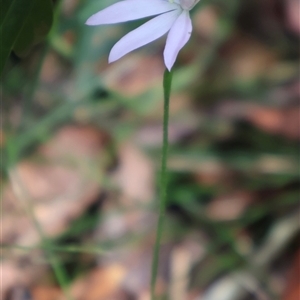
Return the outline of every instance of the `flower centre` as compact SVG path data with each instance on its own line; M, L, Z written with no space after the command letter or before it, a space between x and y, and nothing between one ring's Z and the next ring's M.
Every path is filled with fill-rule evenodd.
M180 4L182 8L182 9L186 10L190 10L201 0L180 0Z

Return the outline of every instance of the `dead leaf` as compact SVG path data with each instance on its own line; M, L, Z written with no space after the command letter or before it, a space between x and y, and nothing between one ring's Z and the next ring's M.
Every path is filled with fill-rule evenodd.
M276 58L273 51L265 46L265 45L253 39L245 37L238 37L227 46L227 49L224 49L224 58L227 57L228 63L230 68L229 72L236 78L243 81L247 81L267 73L270 67L276 62Z
M241 216L244 212L250 203L254 201L253 196L250 192L246 191L238 191L234 193L226 196L221 196L213 200L208 204L207 209L207 213L210 218L217 220L232 220L237 218Z
M300 25L299 18L300 4L299 0L286 0L286 22L288 27L294 32L299 35L300 35Z
M107 87L111 88L111 89L120 93L126 97L131 97L139 95L152 87L156 85L161 85L161 81L164 68L163 62L160 56L143 56L139 54L130 55L130 54L125 57L116 64L110 65L108 69L104 73L104 81Z
M62 292L58 287L48 286L36 286L31 289L31 293L33 300L64 300L65 298L62 293Z
M70 223L84 212L97 198L101 190L101 176L104 166L101 162L105 140L103 133L93 128L85 127L68 126L63 128L49 141L39 148L35 155L40 157L40 161L25 160L19 163L15 168L10 170L10 182L5 188L3 194L3 203L4 215L1 239L1 243L28 246L34 246L41 242L41 237L33 224L32 219L28 214L31 206L36 219L47 237L57 236L67 229ZM36 277L27 275L24 268L19 268L18 263L23 260L31 257L26 252L15 257L15 262L11 264L9 268L11 276L2 277L2 284L5 288L4 292L17 282L19 278L26 278L27 283L32 281ZM39 268L34 263L30 269ZM4 261L3 266L8 263Z
M120 188L124 197L131 199L131 203L139 202L144 203L151 201L154 197L154 166L150 158L139 149L134 144L130 143L125 144L121 145L119 153L119 164L118 168L115 173L116 182Z
M259 106L252 105L254 106L249 107L247 119L255 125L260 128L270 133L275 134L279 134L287 137L291 139L300 139L300 129L299 125L300 115L300 110L298 106L290 108L282 109L270 108Z
M126 273L125 269L120 265L116 264L112 264L103 268L99 268L95 270L88 275L74 283L71 289L72 295L78 300L103 300L114 299L110 298L120 287L120 285Z
M299 250L294 259L294 263L291 266L290 274L288 277L287 285L282 299L285 300L299 300L300 294L300 284L299 279L300 281L300 252Z
M209 39L214 36L215 33L218 27L218 16L217 12L213 6L206 6L202 9L197 11L194 16L193 20L195 31L202 36Z

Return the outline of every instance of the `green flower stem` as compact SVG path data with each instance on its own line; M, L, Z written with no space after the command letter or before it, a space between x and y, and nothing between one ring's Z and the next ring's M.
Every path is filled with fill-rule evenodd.
M158 223L157 226L156 239L154 247L152 264L151 281L151 299L155 300L155 289L158 269L159 259L159 253L164 222L165 216L167 197L167 165L168 143L168 132L169 110L169 104L171 88L172 78L173 74L171 70L170 72L166 69L164 73L163 83L164 93L164 105L163 128L163 141L162 152L160 186L160 195Z

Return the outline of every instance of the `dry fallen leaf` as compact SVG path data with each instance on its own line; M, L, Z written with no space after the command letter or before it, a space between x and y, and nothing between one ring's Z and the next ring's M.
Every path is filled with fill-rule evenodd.
M126 273L125 269L120 265L116 264L112 264L106 267L96 269L88 275L83 278L76 281L71 288L71 292L75 299L80 300L103 300L114 299L110 297L112 297L119 289L122 281Z
M247 119L255 125L261 129L273 134L279 134L287 137L291 139L300 139L300 129L299 125L300 107L298 106L286 109L280 109L270 108L259 106L252 105L254 106L249 107Z
M62 293L62 292L59 288L51 286L45 286L39 285L41 286L36 286L32 288L31 289L32 300L65 300L65 298Z
M299 249L294 259L294 263L291 266L291 271L288 277L287 285L283 296L282 300L299 300L300 294L300 251Z
M256 77L266 73L269 69L275 63L275 59L274 52L269 48L253 39L249 38L240 38L230 44L228 47L226 55L229 62L229 66L230 72L234 78L237 78L242 81L246 81Z
M100 159L104 152L105 139L103 133L91 127L84 127L68 126L63 128L50 140L38 149L36 155L40 157L40 161L25 160L19 163L15 168L10 170L10 180L3 192L3 214L1 242L9 245L35 246L41 242L41 237L33 224L32 219L28 214L31 208L46 237L57 236L67 229L71 221L79 216L96 200L101 190L101 174L105 166ZM30 258L30 253L25 252L14 257L15 261L10 263L3 261L2 266L8 268L7 274L12 274L2 278L3 294L16 283L24 279L27 284L36 277L30 275L31 271L39 268L38 264L33 263L28 271L18 266L21 260Z
M150 88L156 85L161 85L161 80L164 69L163 61L160 56L148 56L138 54L130 55L130 54L125 57L116 64L110 65L104 73L103 76L106 86L117 92L121 93L124 97L131 97L136 96L144 92Z
M297 34L300 35L300 25L299 18L300 4L299 0L286 0L286 21L288 28Z
M232 220L237 218L241 216L247 208L253 201L253 196L250 192L246 191L238 191L234 193L226 196L224 195L213 200L208 204L207 209L207 213L209 217L215 220Z
M119 155L119 165L115 173L116 183L120 188L124 197L130 199L131 204L135 203L149 203L154 197L154 179L155 171L153 163L149 157L148 157L132 143L127 143L120 146Z

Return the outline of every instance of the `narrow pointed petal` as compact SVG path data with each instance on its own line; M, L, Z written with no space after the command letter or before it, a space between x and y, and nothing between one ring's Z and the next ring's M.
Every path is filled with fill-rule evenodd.
M91 16L86 22L87 25L95 25L112 24L129 21L151 16L156 15L178 9L179 7L177 4L162 0L124 0L116 3L106 8Z
M142 25L136 29L130 32L122 38L115 44L110 53L109 58L109 63L117 60L128 53L153 41L157 39L166 33L171 27L180 14L181 10L175 10L156 17Z
M190 17L189 12L184 10L177 19L174 23L168 35L164 52L164 58L165 64L169 71L170 71L174 64L176 59L179 52L189 39L191 35L192 29L192 25Z

